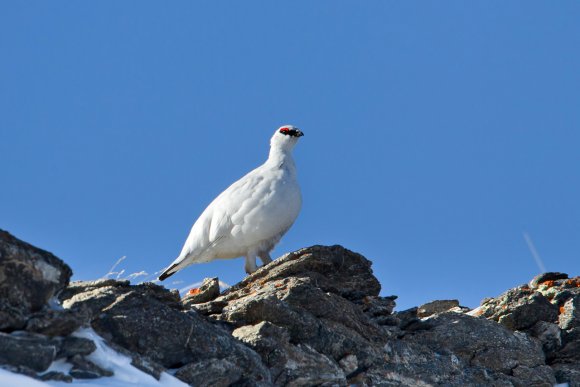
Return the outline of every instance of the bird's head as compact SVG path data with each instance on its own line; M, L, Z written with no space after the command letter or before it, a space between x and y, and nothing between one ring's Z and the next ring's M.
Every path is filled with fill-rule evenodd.
M285 125L277 129L273 136L271 140L271 147L276 147L280 148L284 150L291 150L297 143L299 138L304 135L302 131L295 127L291 125Z

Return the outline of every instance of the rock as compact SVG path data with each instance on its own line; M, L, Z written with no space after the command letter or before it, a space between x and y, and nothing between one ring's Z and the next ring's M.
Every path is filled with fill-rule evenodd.
M553 359L557 351L561 348L562 344L562 338L561 331L558 325L556 324L543 321L538 321L530 330L530 334L541 342L543 350L546 355L547 359Z
M75 355L69 360L73 366L69 373L73 377L79 379L94 379L105 376L113 376L114 373L112 371L104 369L95 364L89 360L79 355Z
M26 327L26 331L43 334L49 336L65 336L69 335L85 324L88 324L89 320L89 314L83 310L48 310L41 313L33 314L28 321Z
M192 386L206 386L227 387L235 384L242 385L248 382L242 378L243 370L237 365L226 359L212 359L210 360L204 360L186 365L177 370L175 374L176 377Z
M548 281L553 281L557 280L566 279L568 278L568 274L557 272L547 272L538 275L531 280L529 284L530 288L537 288L539 285Z
M159 379L165 368L173 368L177 377L191 385L250 386L291 385L430 386L437 385L550 386L558 382L580 387L580 278L558 273L548 273L534 279L530 284L511 289L499 297L485 300L479 308L466 314L457 300L440 300L400 312L393 312L396 296L379 296L380 284L373 275L370 260L339 246L314 246L288 254L263 267L220 295L217 278L206 280L198 292L181 300L178 293L150 283L132 285L127 281L105 280L72 283L66 286L71 271L55 257L0 232L0 296L7 294L9 286L2 281L10 274L9 282L22 271L17 296L0 297L0 328L9 331L25 328L27 332L0 333L0 364L11 370L40 378L67 381L71 378L96 378L113 375L85 358L97 348L92 340L73 336L72 332L88 322L114 349L132 358L132 364ZM55 358L65 359L73 365L69 375L46 371ZM47 300L58 292L65 310L49 310ZM41 298L35 299L38 289L51 282Z
M194 311L183 311L178 295L154 284L134 285L108 281L102 281L97 283L77 283L61 296L64 305L71 308L89 308L93 313L92 328L109 342L113 343L129 351L140 355L167 368L180 368L188 364L208 360L225 359L238 366L242 371L240 378L244 379L269 381L269 374L258 355L233 338L230 334Z
M96 350L96 344L92 340L84 338L72 336L68 336L60 340L58 344L59 349L55 359L64 358L68 358L77 355L88 355Z
M59 381L69 383L73 382L73 378L69 375L56 371L51 371L41 375L40 374L38 378L43 381Z
M23 366L38 372L46 371L56 357L58 348L55 343L44 337L25 334L20 335L0 333L0 364L18 367Z
M498 322L510 329L517 330L528 329L532 327L539 321L556 322L558 318L558 308L554 305L541 293L530 289L526 286L509 290L498 298L485 300L479 310L479 315Z
M6 332L10 332L14 330L19 330L24 328L26 324L27 318L29 311L12 305L5 300L0 299L0 331Z
M529 380L543 379L545 383L554 383L553 377L546 379L545 371L537 368L545 365L545 358L540 344L521 332L513 332L489 320L456 313L439 314L429 320L433 326L431 329L418 331L403 337L404 341L426 346L432 350L439 353L443 351L455 355L463 364L510 376L515 367L524 366L530 368Z
M580 327L580 294L576 297L568 299L560 309L560 314L558 318L558 323L561 329L568 330L578 327Z
M397 296L382 297L376 296L367 296L362 299L360 303L362 307L363 312L368 315L371 319L375 319L377 320L384 316L388 316L392 314L393 310L396 305L395 301L397 298Z
M417 315L419 318L423 318L431 316L435 314L447 311L451 309L459 307L459 300L437 300L424 304L417 309Z
M71 268L52 254L21 241L14 237L6 231L0 230L0 328L6 332L13 330L20 329L24 326L28 314L39 311L46 306L48 301L67 285L72 274Z
M551 366L554 371L556 379L558 383L562 384L567 383L569 387L580 387L580 368L578 364L562 363L558 363Z
M236 329L232 335L245 343L261 355L264 362L271 372L273 381L277 385L309 386L316 385L342 385L346 384L345 374L333 360L315 350L309 346L301 344L295 345L290 344L290 335L287 329L280 327L268 322L262 322L255 325L246 326ZM346 366L352 366L353 361L356 362L356 356L352 356L344 362Z
M347 376L346 375L347 379L349 377L358 370L358 360L356 356L351 354L347 355L339 361L339 365Z
M341 246L314 246L289 253L279 258L250 275L238 284L230 288L226 293L231 294L236 294L237 290L249 287L255 282L271 281L286 278L291 276L310 278L322 291L334 293L352 301L357 301L366 296L378 296L381 288L379 281L373 276L371 268L372 263L361 255L348 250Z
M191 305L196 304L204 303L213 300L219 296L220 292L219 281L217 277L212 278L207 278L203 281L201 286L197 288L190 289L189 291L182 300L183 307L191 307Z

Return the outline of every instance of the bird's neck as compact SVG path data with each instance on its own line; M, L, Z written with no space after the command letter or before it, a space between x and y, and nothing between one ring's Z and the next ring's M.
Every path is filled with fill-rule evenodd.
M272 146L270 149L269 155L267 163L275 167L279 167L283 165L292 171L295 171L295 164L292 155L292 150L281 147L276 146Z

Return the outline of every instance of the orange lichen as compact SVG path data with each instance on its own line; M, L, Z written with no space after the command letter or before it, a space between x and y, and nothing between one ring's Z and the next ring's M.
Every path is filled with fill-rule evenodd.
M551 280L547 280L549 281L545 281L540 284L543 285L547 287L553 287L555 285L555 281Z
M275 283L274 286L277 288L279 288L285 285L281 282L277 282L279 283Z
M580 278L576 277L576 278L569 279L564 282L568 285L575 287L580 287Z
M560 306L559 309L559 314L565 313L566 311L565 307L564 306Z
M201 289L199 288L193 288L188 291L189 296L190 295L195 295L200 293L201 291Z

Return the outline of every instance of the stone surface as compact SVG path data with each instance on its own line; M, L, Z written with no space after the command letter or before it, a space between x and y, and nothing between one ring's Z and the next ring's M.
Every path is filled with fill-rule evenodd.
M90 325L106 340L163 366L169 368L181 368L186 365L203 360L229 359L241 370L240 379L248 379L269 381L269 374L258 355L232 337L230 333L220 328L193 310L183 310L177 293L169 291L162 287L150 283L132 286L127 283L108 280L96 282L75 283L65 292L61 296L64 306L75 309L79 308L91 310L93 317ZM187 372L188 378L193 372ZM186 375L184 370L181 374Z
M56 357L58 348L55 343L44 337L25 334L20 335L0 333L0 364L14 366L22 366L27 367L37 372L45 371Z
M67 374L61 372L55 371L51 371L49 372L48 372L38 376L39 379L43 381L60 381L68 383L70 383L73 381L73 377Z
M241 386L335 386L436 386L490 385L495 386L551 386L558 382L580 387L580 277L569 278L565 273L548 273L535 278L530 284L510 289L499 297L486 299L479 308L466 313L456 300L436 301L400 312L394 312L396 296L379 296L380 285L372 273L370 260L339 246L312 246L286 255L263 267L220 295L216 290L217 279L208 280L197 293L204 296L180 298L178 293L150 283L131 285L128 281L105 280L73 283L62 289L68 280L66 275L48 291L58 295L65 310L50 310L46 297L19 305L8 298L0 300L0 328L12 334L0 333L0 366L35 377L66 381L72 378L99 378L112 374L85 358L97 348L93 341L70 334L79 327L89 324L116 350L132 358L132 364L159 379L165 368L172 368L178 378L192 385ZM1 239L0 276L16 268L23 256L23 284L37 288L46 283L48 273L65 272L51 256L4 233ZM73 365L69 375L45 371L54 359L62 359ZM47 269L38 259L60 269ZM23 289L18 295L26 297L32 294Z
M447 311L451 309L459 307L459 300L437 300L422 305L418 308L417 312L417 316L420 318L431 316L431 315Z
M46 307L48 301L67 285L72 274L70 267L52 254L21 241L5 231L0 230L0 330L7 332L23 328L27 319L28 314L38 311Z
M77 355L88 355L96 350L96 344L92 340L84 338L72 336L69 336L58 340L57 345L59 349L56 356L57 359L64 358L68 358Z
M547 273L543 273L536 276L530 281L529 286L532 288L537 288L539 285L548 281L554 281L556 280L567 279L569 274L557 272L545 272Z
M187 308L195 304L205 303L206 302L211 301L218 297L220 293L219 281L217 277L212 278L208 278L204 279L204 280L199 288L194 288L189 290L187 294L183 297L182 302L183 306Z
M36 313L31 316L27 322L26 331L43 334L49 336L65 336L69 335L85 324L89 323L89 313L84 310L48 310L41 313Z
M73 377L79 379L95 379L101 377L113 376L113 372L102 368L90 361L83 357L79 355L74 355L70 360L73 366L69 373Z
M558 318L558 308L549 301L542 293L532 290L527 286L512 289L497 298L487 300L482 304L481 316L497 321L508 328L514 330L528 329L532 327L539 321L556 322Z
M345 374L336 362L307 345L301 344L296 345L290 344L290 335L287 329L277 326L269 322L262 322L258 324L246 326L237 329L233 332L233 336L241 340L259 353L272 375L273 382L277 385L302 385L307 386L327 384L346 384Z

